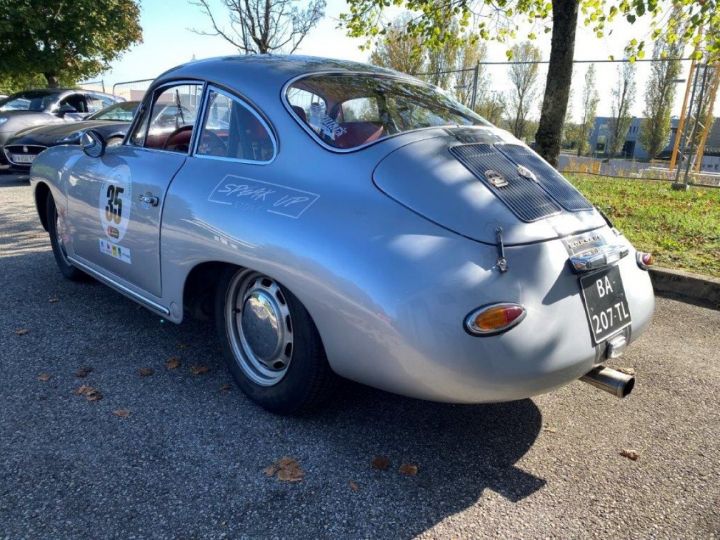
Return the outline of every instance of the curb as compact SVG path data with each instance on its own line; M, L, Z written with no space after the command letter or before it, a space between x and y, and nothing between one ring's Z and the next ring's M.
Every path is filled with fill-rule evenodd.
M685 301L706 307L720 310L720 279L679 270L673 270L665 268L651 267L649 270L651 279L655 292L659 295L671 295Z

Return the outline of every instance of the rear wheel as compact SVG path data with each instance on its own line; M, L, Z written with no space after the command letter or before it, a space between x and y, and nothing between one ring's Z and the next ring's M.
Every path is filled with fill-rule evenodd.
M64 277L73 281L80 281L87 280L88 276L71 264L67 256L65 245L65 240L67 236L66 227L63 218L58 212L51 193L48 193L46 206L48 230L51 242L52 250L57 264Z
M224 273L218 285L215 304L216 322L227 364L237 383L249 398L270 411L283 414L297 413L315 407L324 401L332 391L336 378L330 368L317 330L307 311L296 297L281 285L267 276L247 269L230 269Z

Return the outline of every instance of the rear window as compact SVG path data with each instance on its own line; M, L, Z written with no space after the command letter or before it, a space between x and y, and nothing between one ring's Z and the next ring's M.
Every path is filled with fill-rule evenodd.
M408 79L375 74L318 74L304 77L292 83L287 89L286 98L293 112L323 143L338 149L352 149L361 147L396 134L427 127L448 126L489 125L483 118L434 87Z

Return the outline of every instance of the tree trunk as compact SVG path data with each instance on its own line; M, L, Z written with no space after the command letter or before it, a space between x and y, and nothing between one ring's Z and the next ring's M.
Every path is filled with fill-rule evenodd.
M539 152L552 166L557 166L557 159L559 155L562 131L568 104L572 75L579 0L553 0L553 21L550 58L546 85L539 125L536 135L536 140Z
M53 73L44 73L47 82L48 88L58 88L59 86L59 78L57 74Z

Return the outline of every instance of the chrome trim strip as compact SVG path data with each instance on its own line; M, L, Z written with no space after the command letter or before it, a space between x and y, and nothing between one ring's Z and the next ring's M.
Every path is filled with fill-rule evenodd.
M168 316L170 313L169 309L133 291L127 287L108 277L98 272L87 265L70 256L66 256L72 264L77 266L85 272L89 274L121 293L142 304L148 308Z
M629 248L624 245L607 245L599 248L593 248L585 252L573 255L569 259L572 267L575 273L584 273L603 268L616 263L629 254Z

